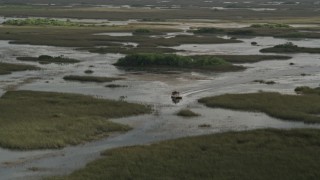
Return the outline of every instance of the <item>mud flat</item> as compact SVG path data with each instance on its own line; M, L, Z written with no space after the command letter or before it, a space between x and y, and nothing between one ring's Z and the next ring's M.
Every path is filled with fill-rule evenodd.
M0 75L10 74L10 73L18 71L36 70L37 70L41 69L35 66L28 65L16 64L4 63L0 62Z

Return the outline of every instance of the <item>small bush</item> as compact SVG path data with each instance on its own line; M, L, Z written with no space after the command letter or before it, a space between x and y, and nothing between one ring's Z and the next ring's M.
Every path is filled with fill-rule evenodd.
M292 42L286 42L288 43L280 44L273 47L275 48L297 48L298 46L293 44Z

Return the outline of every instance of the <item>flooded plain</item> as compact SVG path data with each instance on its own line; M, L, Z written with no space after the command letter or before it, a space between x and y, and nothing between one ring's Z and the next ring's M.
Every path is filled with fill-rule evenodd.
M220 73L208 72L193 72L179 71L164 73L137 71L127 71L119 69L112 65L119 58L125 56L120 54L97 54L84 51L79 51L69 48L46 46L16 45L11 44L7 41L0 41L0 50L1 62L22 63L15 58L21 56L32 56L47 55L56 56L63 55L67 57L81 60L80 63L67 65L28 63L43 68L39 71L31 71L19 72L0 76L0 95L9 90L27 90L77 93L91 95L99 98L118 99L125 96L127 101L148 104L152 106L154 110L153 114L112 120L113 121L130 125L134 129L124 134L113 134L107 138L76 146L72 146L57 150L27 151L12 151L0 148L0 169L1 179L40 179L44 176L66 174L85 166L85 164L99 157L101 151L111 148L143 144L182 137L229 131L238 131L265 128L279 128L283 129L298 128L320 128L320 125L289 121L279 120L257 112L247 112L208 108L196 102L198 98L229 93L242 93L264 91L271 91L292 94L295 87L303 85L314 87L319 86L320 78L320 56L315 54L282 54L292 56L290 60L277 60L240 64L247 67L245 71ZM263 48L272 46L290 41L300 46L307 47L320 47L320 41L316 39L284 39L268 37L256 37L251 39L245 38L240 38L244 43L205 45L193 44L183 45L173 48L186 51L181 53L186 55L200 54L252 55L254 54L262 54L258 51ZM124 80L116 81L111 84L127 85L123 88L109 88L105 87L108 83L91 83L69 82L63 80L64 75L84 75L84 71L89 69L97 76L120 77L126 78ZM196 118L182 118L175 115L178 110L186 107L202 115ZM170 95L175 90L182 92L183 100L175 105L171 100ZM271 80L277 83L273 85L253 83L255 79ZM210 125L210 127L202 128L198 126L204 124ZM251 46L252 41L258 42L258 46ZM303 72L310 75L302 76Z

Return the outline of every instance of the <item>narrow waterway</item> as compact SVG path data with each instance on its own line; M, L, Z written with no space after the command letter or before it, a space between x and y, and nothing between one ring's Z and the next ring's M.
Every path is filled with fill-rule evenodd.
M19 56L37 56L45 54L55 56L62 55L81 60L79 64L65 65L40 65L36 63L27 63L39 66L43 70L21 72L0 76L0 94L4 94L7 89L64 92L87 94L100 98L117 99L121 96L126 96L128 101L143 103L153 105L155 110L154 114L112 120L132 126L133 130L123 134L114 134L107 138L76 146L68 147L58 150L30 151L13 151L0 149L0 171L1 179L40 179L44 176L66 174L85 166L85 164L99 157L101 151L111 148L150 143L170 139L189 136L230 131L237 131L264 128L280 128L284 129L297 128L320 128L320 125L306 124L299 122L285 121L269 117L263 113L256 113L207 108L197 103L197 98L228 93L239 93L263 91L272 91L293 94L293 89L298 86L303 85L315 87L319 86L320 78L320 60L318 55L304 54L290 54L293 58L289 60L279 60L267 61L250 64L241 64L249 68L240 72L216 73L183 72L167 73L129 72L118 69L112 65L119 58L123 56L119 54L97 54L74 50L70 48L53 47L47 46L13 45L5 41L0 41L0 56L2 62L22 63L14 59ZM250 39L242 39L243 43L211 45L183 45L174 48L186 50L185 54L260 54L259 49L288 41L289 40L266 37L257 37ZM113 89L104 87L107 83L90 83L68 82L62 80L63 76L73 74L83 75L86 69L94 70L94 75L101 76L120 76L126 79L112 83L126 85L129 87ZM194 119L184 119L175 115L178 110L187 107L202 115ZM299 46L312 47L320 47L320 41L315 39L291 40ZM171 103L170 94L174 89L182 92L183 100L177 104ZM272 80L277 84L269 85L254 83L255 79ZM204 128L199 128L200 124L208 124L212 127ZM251 46L251 41L256 41L259 46ZM304 73L310 74L307 76L300 76ZM294 63L291 67L288 63Z

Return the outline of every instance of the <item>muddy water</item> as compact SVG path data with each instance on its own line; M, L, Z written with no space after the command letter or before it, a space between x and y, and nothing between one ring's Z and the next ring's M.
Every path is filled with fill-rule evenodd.
M292 93L295 86L306 85L314 87L319 86L320 76L320 61L318 55L302 54L294 54L292 59L283 61L268 61L251 64L244 64L248 69L242 72L223 73L219 74L212 73L178 72L162 73L128 72L118 69L111 64L123 55L115 54L103 55L74 50L70 48L64 48L44 46L12 45L5 41L0 41L0 51L1 61L19 63L14 59L18 56L35 56L46 54L55 56L60 55L80 59L81 63L69 65L40 65L36 63L28 63L41 66L44 70L14 73L10 75L0 76L0 93L4 93L8 88L46 91L69 92L87 94L102 98L117 99L121 96L126 96L128 101L146 103L154 106L155 113L148 115L112 120L135 127L132 131L124 134L115 134L110 137L97 141L58 150L34 151L23 152L0 149L0 169L1 179L39 179L43 176L65 174L82 167L88 162L98 157L100 152L106 149L131 145L150 143L163 140L187 136L229 131L237 131L261 128L282 128L286 129L295 128L320 128L320 125L310 125L298 122L284 121L272 118L262 113L255 113L243 112L220 109L212 109L204 107L196 102L198 98L211 95L217 95L227 93L233 93L256 92L260 90ZM285 42L288 40L265 37L258 37L251 39L242 39L244 43L216 45L184 45L174 48L187 50L187 54L260 54L258 49ZM103 76L120 76L127 79L112 83L116 84L127 85L129 87L112 89L104 87L107 83L89 83L67 82L62 79L63 75L77 74L82 76L87 69L94 70L94 75ZM174 114L185 106L202 115L194 119L183 119ZM320 45L318 40L301 39L292 41L300 46L315 47ZM183 101L178 104L172 104L169 93L174 90L182 91ZM254 79L274 80L276 85L268 85L253 83ZM210 128L199 128L199 124L211 124ZM261 46L251 46L251 41L256 41ZM302 73L311 74L308 76L301 76ZM27 170L31 168L37 168L37 171ZM290 61L296 64L293 66L289 66Z

